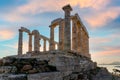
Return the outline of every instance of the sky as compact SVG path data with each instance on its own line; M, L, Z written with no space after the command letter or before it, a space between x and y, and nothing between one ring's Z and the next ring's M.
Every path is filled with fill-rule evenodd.
M49 26L54 19L59 18L64 18L64 13L62 9L63 6L67 4L69 4L72 6L73 10L71 13L73 15L76 13L78 13L83 23L86 27L89 33L90 39L89 38L90 53L93 61L100 63L110 63L116 61L120 61L120 0L0 0L0 58L11 55L16 55L17 53L18 39L18 30L21 26L29 29L32 30L36 29L39 30L40 34L44 35L48 37L49 37L50 30L49 32ZM24 54L27 50L28 43L28 37L26 33L24 33ZM55 32L57 35L54 36L58 36L58 29L56 29Z

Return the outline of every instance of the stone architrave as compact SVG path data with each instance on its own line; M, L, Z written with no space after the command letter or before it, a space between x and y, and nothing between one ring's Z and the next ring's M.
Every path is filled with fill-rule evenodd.
M64 48L64 27L65 25L64 20L61 20L59 23L59 50L63 50Z
M50 50L55 50L55 46L54 39L54 26L50 26Z
M20 28L19 30L19 35L18 48L18 55L22 55L23 42L23 32Z
M64 34L64 50L66 51L71 50L71 27L70 22L71 24L70 19L71 21L70 17L71 19L70 14L70 13L72 10L71 6L69 5L67 5L62 8L64 10L65 14L65 21Z
M33 34L29 33L29 46L28 44L29 52L33 51L32 50L32 35Z

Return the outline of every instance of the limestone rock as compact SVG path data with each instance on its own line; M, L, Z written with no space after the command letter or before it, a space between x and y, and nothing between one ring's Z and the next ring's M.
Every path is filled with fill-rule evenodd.
M0 66L4 65L3 64L3 59L0 59Z
M24 74L15 75L13 74L0 74L0 80L27 80L27 76Z
M15 58L10 57L6 57L4 58L3 59L3 64L4 66L8 66L12 64L15 60Z
M35 68L33 69L28 71L29 74L37 73L39 71L35 69Z
M0 69L0 73L16 73L17 72L17 68L14 66L1 66Z
M62 76L61 76L60 72L52 72L48 73L44 73L32 74L33 75L29 74L27 78L29 80L63 80Z
M27 71L32 69L32 66L30 65L24 65L22 69L22 71Z

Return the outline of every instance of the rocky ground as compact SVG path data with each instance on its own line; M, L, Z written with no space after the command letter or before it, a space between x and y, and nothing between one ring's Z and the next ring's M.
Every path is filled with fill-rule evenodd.
M55 51L51 51L53 52L47 52L43 54L44 53L35 53L31 55L29 54L24 55L20 56L12 56L6 57L0 60L0 80L120 80L120 78L109 73L107 69L105 68L101 68L96 66L98 65L90 59L73 52L67 52L64 54L65 52Z

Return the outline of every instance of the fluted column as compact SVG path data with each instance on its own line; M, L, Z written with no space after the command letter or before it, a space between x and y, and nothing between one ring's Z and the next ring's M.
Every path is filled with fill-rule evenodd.
M63 9L65 13L65 21L64 34L64 50L66 51L71 50L71 31L70 18L70 11L72 11L72 9L70 5L66 5L68 6L64 6Z
M86 34L85 36L85 31L83 31L83 53L85 56L86 52L86 46L85 42L86 42L85 38Z
M64 29L65 23L64 25L64 20L61 20L59 24L59 46L58 44L59 50L63 50L64 48Z
M72 21L72 50L77 51L78 43L78 27L76 22L74 18Z
M18 55L22 55L23 42L23 32L20 28L19 30L19 35L18 48Z
M88 55L89 53L89 38L86 32L85 38L85 42L86 46L85 44L86 51L85 51Z
M34 34L34 51L39 52L40 50L40 35L38 31L36 30L35 30L31 33Z
M83 55L84 51L84 32L82 27L81 30L81 43L82 41L81 46L81 52Z
M55 50L54 37L54 27L52 26L50 26L50 50Z
M86 39L87 49L87 54L90 59L89 48L89 37L88 35Z
M78 24L78 36L77 34L78 38L78 47L77 51L81 53L82 53L82 33L81 29L82 29L80 24Z
M87 36L87 52L89 55L89 36Z
M44 38L44 51L46 51L46 40Z
M29 52L33 51L32 50L32 35L33 34L29 33L29 46L28 44Z

